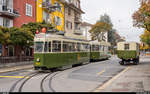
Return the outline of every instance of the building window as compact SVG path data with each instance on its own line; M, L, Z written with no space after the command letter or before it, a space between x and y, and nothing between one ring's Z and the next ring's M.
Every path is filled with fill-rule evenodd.
M28 16L32 16L32 5L28 4L26 4L26 15Z
M68 8L68 15L71 15L71 10L72 9Z
M57 6L59 7L55 9L60 12L62 11L62 6L57 2L56 1L55 6Z
M57 25L61 25L61 18L57 16L55 16L55 24Z
M72 29L72 22L68 21L67 20L66 26L68 29Z
M3 18L3 26L6 27L10 27L10 20L6 18Z
M51 18L50 14L45 12L44 10L43 12L43 22L50 23L51 25Z

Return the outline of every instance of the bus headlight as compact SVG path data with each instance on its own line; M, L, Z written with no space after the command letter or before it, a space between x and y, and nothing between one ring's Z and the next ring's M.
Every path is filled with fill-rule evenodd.
M40 58L37 58L37 62L40 62Z

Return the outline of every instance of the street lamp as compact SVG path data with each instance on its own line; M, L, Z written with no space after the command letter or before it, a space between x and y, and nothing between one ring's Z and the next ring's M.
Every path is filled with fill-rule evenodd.
M27 39L27 45L30 43L29 39L28 41ZM28 47L27 47L26 52L29 51ZM29 61L30 64L30 59L28 59ZM30 47L29 46L29 48L30 48ZM26 53L26 55L27 55L27 54Z

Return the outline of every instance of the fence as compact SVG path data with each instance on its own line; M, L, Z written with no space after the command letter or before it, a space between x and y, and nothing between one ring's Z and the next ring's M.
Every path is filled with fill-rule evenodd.
M33 57L29 56L22 56L20 57L15 56L11 57L0 57L0 63L16 63L28 61L33 61Z

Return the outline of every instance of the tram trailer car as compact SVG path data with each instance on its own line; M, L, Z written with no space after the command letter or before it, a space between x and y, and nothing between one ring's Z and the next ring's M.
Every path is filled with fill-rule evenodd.
M104 42L97 42L94 41L90 42L90 61L100 60L109 59L110 57L111 56L107 54L109 54L108 48L110 45L110 43Z
M85 41L81 41L77 40L69 39L63 37L57 36L57 38L55 34L55 37L51 35L47 38L36 38L34 39L35 43L34 60L34 66L35 70L47 70L59 68L70 67L71 69L72 65L83 64L89 63L90 57L90 47L89 42Z
M139 44L135 42L118 42L117 45L117 56L121 59L123 60L119 62L121 66L122 65L123 65L128 62L129 63L131 63L131 60L134 64L138 65L136 64L139 64L139 57L140 53Z

